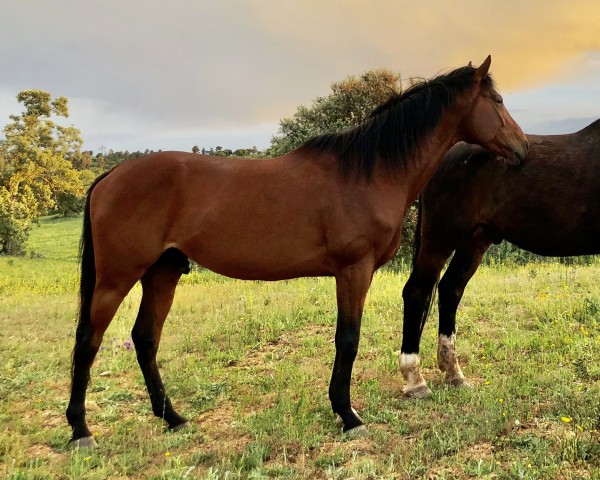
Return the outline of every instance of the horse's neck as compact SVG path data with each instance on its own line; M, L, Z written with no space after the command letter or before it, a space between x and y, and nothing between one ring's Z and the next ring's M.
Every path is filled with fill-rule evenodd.
M456 143L461 140L459 133L459 126L461 118L455 114L447 113L428 135L425 135L416 149L412 157L407 161L407 172L406 181L404 188L408 188L408 198L412 202L424 188L434 173L441 162L446 152Z

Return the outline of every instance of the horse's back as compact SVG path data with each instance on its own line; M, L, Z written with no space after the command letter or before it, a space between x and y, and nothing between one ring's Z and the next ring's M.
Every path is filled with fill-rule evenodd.
M503 223L507 240L521 247L542 255L563 256L600 253L600 119L579 132L563 135L529 135L531 153L522 169L522 173L517 170L507 180L506 191L511 193L498 221Z
M572 255L597 253L600 249L600 150L600 119L579 132L563 135L528 135L530 146L528 157L522 166L512 166L485 149L467 144L458 145L449 151L440 167L423 193L423 217L425 232L430 231L432 236L449 238L458 245L479 226L485 228L492 241L498 242L504 239L522 248L544 255Z

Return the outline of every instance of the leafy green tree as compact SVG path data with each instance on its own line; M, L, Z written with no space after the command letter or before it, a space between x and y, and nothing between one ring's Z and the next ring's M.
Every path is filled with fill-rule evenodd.
M386 69L375 69L358 76L349 76L344 80L331 84L332 93L325 97L318 97L310 107L300 106L292 117L281 120L278 134L272 138L270 147L266 153L271 156L282 155L296 148L313 136L321 134L339 131L362 123L376 107L389 99L392 94L402 92L400 75Z
M54 122L53 117L68 117L68 100L64 96L53 99L49 93L39 90L24 90L17 95L17 100L25 105L25 110L19 115L10 115L11 122L4 127L3 131L5 138L0 141L0 155L2 159L0 173L0 253L16 255L23 253L31 222L58 206L61 199L71 196L75 198L83 196L85 187L83 181L88 175L77 171L74 165L83 166L85 161L80 150L83 142L77 129L71 126L65 127Z

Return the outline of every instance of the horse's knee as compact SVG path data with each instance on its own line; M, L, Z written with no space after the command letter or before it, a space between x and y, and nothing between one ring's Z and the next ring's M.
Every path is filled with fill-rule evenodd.
M437 275L416 274L413 272L406 283L402 292L402 296L405 303L409 303L417 301L424 301L430 295L434 288L437 280Z
M336 333L335 342L336 352L344 361L353 361L357 355L358 351L359 339L360 334L359 334L358 330L353 329L349 329L344 331Z
M404 287L402 291L402 295L404 302L410 301L414 296L416 290L417 290L418 286L416 278L415 273L411 274Z
M462 293L458 287L446 278L444 277L440 282L438 288L438 294L440 303L452 303L457 302L460 297Z

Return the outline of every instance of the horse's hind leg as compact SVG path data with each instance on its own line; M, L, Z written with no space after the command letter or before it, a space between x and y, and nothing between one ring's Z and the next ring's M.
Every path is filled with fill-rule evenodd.
M66 414L73 431L70 443L74 446L85 447L94 446L96 443L86 423L85 414L85 404L86 392L90 377L91 366L99 349L105 332L123 299L135 281L117 287L113 284L108 284L100 282L95 286L89 312L83 311L77 330L75 347L73 353L71 395Z
M143 294L140 309L132 333L132 338L135 345L138 362L142 371L150 398L154 415L165 420L170 428L175 430L185 426L188 421L174 410L164 388L156 360L162 329L167 315L171 307L177 283L188 266L187 258L177 250L167 250L155 264L150 267L141 279Z
M439 331L437 356L439 369L445 373L445 381L454 386L466 386L464 375L458 363L455 346L456 334L456 312L466 286L478 268L484 254L492 243L486 236L482 228L478 228L472 237L463 245L456 252L439 284Z
M428 395L432 392L428 387L420 371L420 361L419 356L421 336L428 314L435 287L441 271L453 250L438 248L424 243L421 248L410 276L403 289L404 310L403 325L403 336L400 359L400 369L406 384L403 390L406 395L420 398Z

